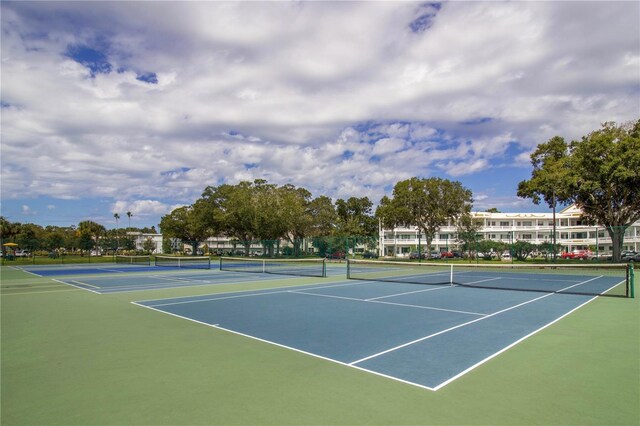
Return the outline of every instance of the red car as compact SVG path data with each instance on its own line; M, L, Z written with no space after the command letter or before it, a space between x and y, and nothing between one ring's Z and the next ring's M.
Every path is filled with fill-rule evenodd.
M327 253L326 256L329 259L345 259L346 257L345 253L343 252L338 251L331 253Z
M589 250L574 250L571 252L565 252L561 254L562 259L589 259L593 256L591 251Z

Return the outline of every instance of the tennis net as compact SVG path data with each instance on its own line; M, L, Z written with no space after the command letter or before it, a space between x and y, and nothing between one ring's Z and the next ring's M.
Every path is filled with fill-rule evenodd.
M401 283L440 285L454 285L477 288L589 295L599 295L629 297L630 288L633 284L633 269L625 264L568 264L564 265L548 264L510 264L506 265L476 264L421 263L407 262L359 260L349 259L348 263L347 278L351 279Z
M155 256L155 266L166 267L185 268L192 269L210 269L211 262L209 257L205 256L184 257L176 256Z
M150 265L151 261L150 256L135 256L119 255L115 255L115 263L118 264L146 265Z
M220 257L220 270L240 272L261 273L316 277L326 277L326 264L324 258L296 259L265 259Z

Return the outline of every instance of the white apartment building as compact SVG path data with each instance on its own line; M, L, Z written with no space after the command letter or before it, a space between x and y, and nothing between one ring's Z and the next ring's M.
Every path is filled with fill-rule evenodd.
M471 216L482 225L478 233L485 239L510 243L521 240L536 244L552 241L553 217L552 213L503 213L473 212ZM574 206L570 206L556 213L556 242L562 246L564 251L570 251L576 249L588 249L597 250L599 254L610 254L612 250L612 241L603 226L587 226L580 222L581 211ZM406 257L420 245L426 251L426 241L416 227L398 227L394 229L379 229L378 252L379 256ZM237 239L223 236L209 238L200 244L201 249L206 245L210 253L219 254L233 252L244 252L244 247ZM457 231L455 224L449 224L440 229L432 243L431 249L437 251L454 250L458 248ZM635 223L626 230L624 239L623 250L640 251L640 221ZM134 236L136 249L142 250L144 242L150 239L155 243L154 253L161 254L163 247L163 234L148 234L129 232L127 235ZM254 242L250 248L251 254L261 255L264 247L258 242ZM175 249L190 251L192 247L188 244L181 244L176 241ZM303 246L305 251L311 252L315 250L311 242L307 241ZM291 245L283 239L280 248ZM355 247L356 252L363 252L365 247Z
M162 234L155 234L136 232L127 232L127 236L133 237L136 250L143 250L146 241L151 240L155 245L153 252L153 254L161 254L163 249L163 238Z
M521 240L536 244L552 241L553 213L504 213L472 212L474 219L482 225L478 233L485 239L509 243ZM586 226L580 221L581 211L573 205L556 213L556 243L562 245L564 251L592 248L602 254L612 253L612 241L603 226ZM381 229L379 237L379 255L384 256L406 257L420 245L426 250L426 242L415 227L399 227L394 229ZM458 247L456 224L449 224L442 227L431 244L431 249L438 251L452 250ZM639 251L640 247L640 222L636 222L625 231L623 250Z

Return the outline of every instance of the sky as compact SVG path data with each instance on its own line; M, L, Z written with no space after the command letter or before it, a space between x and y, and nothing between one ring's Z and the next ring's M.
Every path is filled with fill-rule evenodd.
M157 225L161 217L177 207L194 203L206 187L261 178L280 186L288 183L334 199L367 196L376 206L382 196L390 195L396 182L416 176L455 179L474 192L474 211L495 207L504 212L549 211L549 207L516 197L518 182L531 176L530 155L537 145L557 135L569 140L579 139L608 121L623 122L640 118L640 1L426 2L15 2L1 1L1 215L13 222L68 226L90 219L108 227Z

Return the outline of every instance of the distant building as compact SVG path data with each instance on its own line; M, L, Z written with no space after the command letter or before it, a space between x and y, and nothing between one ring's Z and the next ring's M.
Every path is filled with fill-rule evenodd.
M155 249L151 252L154 254L161 254L163 249L163 238L162 234L156 234L136 232L127 232L127 235L134 238L135 250L144 250L145 244L150 239L155 245Z
M484 239L510 243L520 240L538 244L552 241L553 213L505 213L473 212L472 217L482 226L478 232ZM556 213L556 243L561 245L565 251L592 248L602 254L610 254L612 250L612 242L604 226L587 226L580 221L581 211L573 205ZM379 229L379 255L403 257L408 255L420 245L427 246L423 235L419 239L419 233L416 227L399 227L392 229ZM452 250L458 246L456 225L451 223L442 227L431 244L431 249L439 251ZM640 222L636 222L626 230L623 249L638 251L640 247Z

